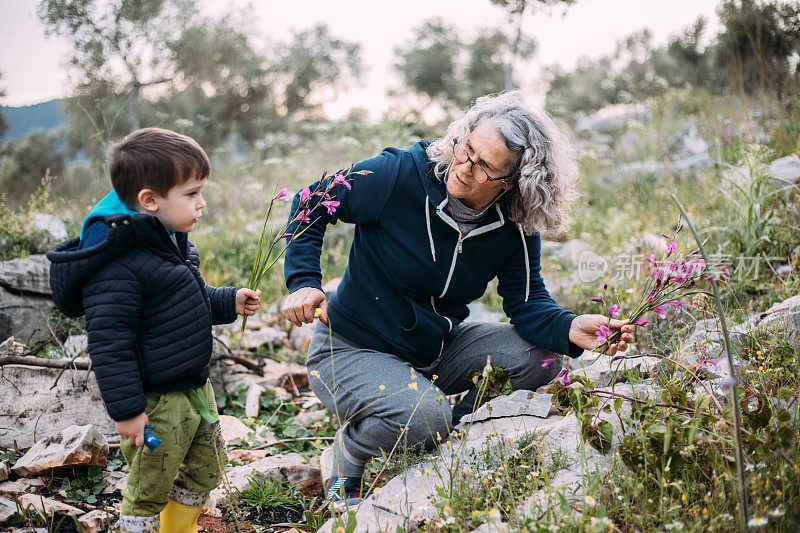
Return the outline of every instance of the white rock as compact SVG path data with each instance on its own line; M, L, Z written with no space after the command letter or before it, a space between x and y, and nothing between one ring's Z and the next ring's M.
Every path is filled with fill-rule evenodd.
M88 339L87 335L71 335L64 343L64 356L70 358L87 353L88 343Z
M26 223L37 230L42 231L48 234L51 243L55 243L66 240L68 237L67 228L63 221L54 216L40 213L35 213L28 218Z
M9 423L0 424L0 447L31 447L36 440L72 425L94 424L102 432L109 435L116 434L116 425L108 416L93 374L83 370L65 370L54 388L53 386L62 369L21 365L7 365L2 368L4 377L16 386L0 386L0 412Z
M107 463L107 455L109 451L108 443L102 433L93 425L70 426L39 441L30 448L26 454L17 461L12 469L14 473L23 477L32 477L49 471L54 468L64 466L84 465L89 466L96 465L104 467Z
M26 509L30 507L37 509L46 515L53 513L63 515L72 514L78 517L86 513L82 510L67 504L36 494L24 494L19 497L19 504L22 509Z
M262 347L279 348L286 342L287 334L284 332L272 327L265 327L257 330L246 329L243 333L239 344L243 349L250 350L254 350Z
M650 120L651 116L646 106L639 104L613 104L605 107L593 114L588 116L579 117L576 123L576 131L580 133L593 131L606 133L615 131L622 128L629 122L633 120Z
M251 477L274 477L278 479L295 483L300 487L315 490L322 487L319 470L305 463L304 458L298 453L289 453L267 457L245 465L229 468L226 473L229 488L243 490L249 485ZM225 486L223 485L211 491L208 505L213 508L223 499L227 496Z
M253 418L259 415L260 409L260 398L265 389L258 385L254 384L248 388L245 403L245 413L247 417Z
M17 506L13 499L3 498L5 497L0 497L0 526L1 526L17 515Z
M223 438L227 443L235 439L246 440L248 435L253 431L236 417L227 415L220 415L219 419Z
M786 181L797 182L800 178L800 157L796 154L792 154L773 161L768 168L768 174L777 179L781 179Z
M82 528L82 533L99 533L110 530L112 525L115 520L115 516L112 514L102 510L96 509L78 518Z
M8 461L4 461L0 462L0 481L4 481L8 479L10 471L10 469Z

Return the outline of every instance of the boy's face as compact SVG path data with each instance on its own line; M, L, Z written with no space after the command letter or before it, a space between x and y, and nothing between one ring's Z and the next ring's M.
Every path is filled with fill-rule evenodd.
M201 211L206 205L201 193L207 179L191 179L170 189L165 196L159 196L154 194L150 202L142 202L148 214L155 216L167 229L179 232L190 232L202 215Z

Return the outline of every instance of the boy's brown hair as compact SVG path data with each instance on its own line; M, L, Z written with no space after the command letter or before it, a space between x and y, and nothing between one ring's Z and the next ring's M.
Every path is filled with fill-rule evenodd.
M198 143L189 137L166 129L149 127L133 131L122 140L112 145L108 154L111 182L119 197L128 207L133 209L137 202L138 193L143 189L150 189L160 196L166 196L170 189L191 179L206 179L210 172L210 164L208 156Z

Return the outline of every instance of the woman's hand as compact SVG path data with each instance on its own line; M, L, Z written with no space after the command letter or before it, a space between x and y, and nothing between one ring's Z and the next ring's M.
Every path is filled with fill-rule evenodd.
M121 437L125 438L138 447L142 446L144 443L144 429L148 422L148 417L144 411L135 417L122 421L116 423L117 430Z
M569 340L575 344L587 350L592 350L605 342L595 334L602 324L606 326L613 331L617 330L621 330L622 334L618 341L608 347L604 353L608 355L615 355L617 351L625 351L628 345L633 339L631 334L635 329L635 325L629 323L629 320L624 320L610 319L604 315L596 314L587 314L576 316L572 321L569 332Z
M296 326L300 327L304 323L313 323L315 311L318 307L321 311L320 319L327 324L327 301L324 292L319 289L311 287L305 287L295 291L287 296L283 304L282 311L287 320Z

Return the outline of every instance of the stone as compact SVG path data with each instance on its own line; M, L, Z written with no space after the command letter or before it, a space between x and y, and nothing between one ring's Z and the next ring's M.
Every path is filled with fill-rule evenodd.
M68 237L67 228L63 221L54 216L40 213L34 213L26 221L27 226L45 234L48 239L48 246L66 240Z
M0 483L0 495L17 495L23 493L32 491L36 487L45 485L43 478L20 478L13 481L7 481Z
M238 439L242 441L246 441L249 435L253 431L240 420L234 416L224 415L220 415L219 419L223 438L226 443Z
M360 533L378 531L391 531L404 530L408 530L407 524L408 522L404 517L375 505L369 500L365 500L353 508L349 508L348 511L355 511L356 525L353 533ZM318 533L332 533L334 524L336 519L331 517L318 531Z
M45 473L56 467L81 465L106 467L109 449L108 444L102 433L92 424L82 426L70 426L39 441L30 448L26 454L17 461L11 471L22 477L31 477Z
M272 327L264 327L257 330L246 329L242 334L242 338L239 342L240 347L247 350L255 350L264 347L272 349L277 349L282 347L285 343L288 335L284 332Z
M99 533L110 530L112 525L116 518L113 514L107 512L99 509L95 509L78 518L83 533Z
M469 311L469 315L465 320L465 322L500 322L507 317L504 315L506 314L490 310L478 300L468 304Z
M44 320L55 309L49 285L49 262L44 255L33 255L29 257L0 262L0 339L4 339L12 335L27 342L36 342L52 337Z
M329 299L337 289L342 280L343 279L339 277L337 277L332 279L325 283L322 287L323 292L325 292L327 298Z
M70 358L87 354L88 343L88 339L87 335L71 335L64 343L64 356Z
M590 115L579 117L576 122L576 132L581 133L595 132L606 133L611 133L623 128L633 120L650 120L651 116L646 106L642 104L614 104L605 107Z
M304 324L300 327L292 326L289 338L290 345L296 350L301 353L307 353L311 338L312 338L315 326L315 322L310 324Z
M127 483L128 475L126 474L120 477L116 477L107 472L103 472L103 479L106 483L106 487L101 491L102 494L106 494L121 493Z
M4 481L8 479L10 471L10 469L8 461L4 461L0 462L0 481Z
M260 409L260 398L265 389L258 385L253 384L247 389L245 404L245 415L248 417L253 418L258 416Z
M688 124L669 142L668 147L669 150L684 157L703 153L708 151L708 144L699 134L697 126L693 124Z
M298 485L300 489L314 490L321 490L320 470L305 463L304 459L299 453L288 453L267 457L245 465L229 468L226 473L227 483L231 490L244 490L250 483L250 476L265 478L273 477L283 481L294 480L303 484ZM210 493L208 506L213 508L223 499L227 496L225 485L221 485Z
M301 413L294 417L297 423L303 426L307 427L312 425L315 423L326 419L328 416L324 410L315 410Z
M239 461L245 463L251 463L272 455L272 451L265 449L234 449L227 452L229 460Z
M5 497L0 497L0 527L6 523L10 520L17 515L17 506L13 499L3 498Z
M515 417L525 415L547 418L552 406L552 395L524 390L516 390L510 394L495 398L480 407L476 412L463 417L458 427L466 427L467 424L492 418Z
M33 446L36 440L72 425L93 424L102 432L108 435L116 435L116 424L108 416L93 374L83 370L62 369L38 367L23 365L4 365L2 369L5 385L0 386L0 446L25 448Z
M54 514L65 515L71 514L79 518L86 513L80 509L59 501L36 494L24 494L19 497L20 508L25 509L31 507L38 510L46 515Z
M8 290L48 296L52 295L49 283L49 260L42 254L0 262L0 286Z
M798 182L800 179L800 157L796 154L791 154L789 155L771 162L767 170L768 174L774 178L789 182Z

